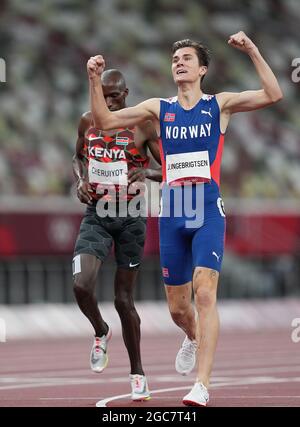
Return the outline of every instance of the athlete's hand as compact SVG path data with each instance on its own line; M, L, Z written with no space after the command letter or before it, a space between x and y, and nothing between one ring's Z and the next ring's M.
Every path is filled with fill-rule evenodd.
M252 50L256 48L256 46L251 40L243 31L239 31L238 33L234 34L229 37L228 44L237 49L249 54Z
M128 183L130 184L137 181L141 182L145 181L145 178L147 178L147 169L145 168L139 167L141 168L132 168L128 173Z
M104 59L102 55L98 55L96 56L90 57L90 58L87 63L87 69L88 75L90 79L99 78L103 72L105 68L105 63Z
M93 191L91 186L88 181L82 178L80 178L77 183L77 196L79 200L83 203L88 204L92 204L92 200L91 192Z

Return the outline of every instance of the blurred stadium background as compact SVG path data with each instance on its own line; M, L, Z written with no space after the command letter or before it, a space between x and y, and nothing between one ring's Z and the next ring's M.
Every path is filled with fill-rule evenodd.
M0 83L1 98L0 109L0 305L10 305L36 303L74 303L71 267L73 248L84 207L76 198L72 166L78 120L88 108L88 92L85 61L92 55L103 52L108 68L119 68L124 72L130 92L127 104L132 105L148 97L172 96L176 91L170 74L170 48L174 40L188 37L203 41L212 50L212 62L204 86L205 92L236 91L258 88L259 82L249 58L227 45L228 36L242 29L254 40L278 77L285 97L278 105L261 111L240 114L233 118L226 136L222 172L222 190L228 219L226 251L219 289L220 299L250 299L297 298L300 294L300 135L299 106L300 84L292 81L292 59L300 56L299 43L300 2L296 0L186 0L89 0L2 0L0 7L0 56L6 60L6 83ZM159 263L157 218L152 216L149 220L145 254L136 289L136 298L139 302L165 300ZM112 280L115 268L114 259L110 258L103 268L98 293L99 301L111 302L113 298Z

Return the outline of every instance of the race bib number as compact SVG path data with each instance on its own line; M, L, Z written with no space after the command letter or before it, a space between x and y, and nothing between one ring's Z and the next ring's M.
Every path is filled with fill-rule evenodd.
M172 185L179 185L185 182L197 183L209 182L211 178L209 159L208 151L198 151L200 152L183 153L168 155L166 157L166 170L167 184Z
M128 169L127 162L121 161L107 163L101 162L90 158L88 172L89 170L89 182L95 184L93 183L100 184L108 184L121 185L128 186L127 179Z

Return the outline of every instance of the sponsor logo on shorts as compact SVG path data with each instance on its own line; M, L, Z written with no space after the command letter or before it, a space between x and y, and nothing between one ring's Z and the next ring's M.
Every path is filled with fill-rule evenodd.
M176 117L175 113L165 113L164 120L164 122L173 122L175 121L175 117Z
M139 266L140 263L138 263L132 264L130 261L129 267L132 268Z
M220 261L220 255L216 255L218 254L214 251L213 250L212 255L214 255L216 257L218 262Z

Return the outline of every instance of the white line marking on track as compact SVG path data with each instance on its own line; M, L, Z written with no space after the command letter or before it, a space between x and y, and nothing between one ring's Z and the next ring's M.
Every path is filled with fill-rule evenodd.
M42 372L35 372L7 374L1 374L0 383L35 382L66 381L66 382L79 379L79 378L84 379L96 380L101 382L105 382L113 380L117 382L119 381L124 382L128 380L125 377L128 371L128 366L122 367L111 367L109 371L109 377L105 372L102 374L100 379L98 374L91 373L88 369L54 371ZM221 376L232 376L236 377L239 375L253 375L272 373L281 373L281 374L290 372L294 373L300 371L300 365L286 366L262 367L248 367L232 369L221 369L218 367L213 371L212 376L214 381ZM158 367L150 364L147 369L148 376L154 378L157 372L166 371L171 373L168 375L160 375L160 378L164 378L166 380L172 377L169 363ZM187 377L178 376L178 375L174 373L173 381L179 378L188 380ZM123 381L119 377L115 378L113 376L117 374L124 374Z
M258 384L275 383L296 382L300 382L300 377L290 378L285 378L263 377L251 377L247 379L234 379L233 382L227 382L212 384L210 388L215 388L228 386L251 385ZM131 394L125 394L123 395L113 396L100 400L96 403L96 407L106 407L108 403L119 399L126 398L131 396ZM157 393L161 393L173 391L186 390L191 388L190 384L189 386L180 387L176 387L163 389L152 390L151 394Z
M96 403L96 407L106 407L106 403L108 403L114 400L120 399L122 398L126 398L131 396L131 394L126 394L124 395L114 396L101 400ZM178 387L162 389L159 389L151 391L151 395L153 393L161 393L168 392L172 391L185 390L190 388L190 386L185 386L183 387Z
M2 382L4 385L0 386L0 391L5 390L30 389L38 388L83 385L99 385L105 383L123 383L128 381L128 379L124 377L120 377L111 379L105 378L100 378L95 376L95 378L38 378L26 378L10 377L2 378ZM212 380L211 388L230 386L248 385L255 384L300 382L300 377L290 378L280 378L264 376L259 376L246 378L232 377L213 377ZM152 393L161 393L173 390L175 391L188 389L191 385L183 385L185 386L172 388L154 390ZM174 383L178 379L186 381L191 381L187 378L178 376L165 376L164 381L169 382L173 381ZM110 398L102 399L107 403L113 400L130 396L130 394L124 394L126 395L114 396ZM161 376L156 378L153 375L152 380L154 382L158 382L162 380ZM16 383L21 382L21 385Z
M235 395L230 395L230 399L256 399L260 398L265 399L281 399L285 398L289 399L294 398L299 398L300 400L300 395L291 395L293 396L287 395L275 395L277 396L271 395L258 395L254 396L242 395L233 396ZM99 396L87 397L80 397L74 396L76 397L72 397L46 398L48 397L43 398L43 397L38 399L40 400L51 401L67 400L65 401L72 400L95 400L99 398ZM220 396L218 395L217 399L228 399L228 395L224 396ZM164 399L173 399L173 397L169 396L168 397L164 397ZM150 400L157 399L154 397ZM129 393L128 395L125 396L129 396ZM176 390L178 390L177 387Z

